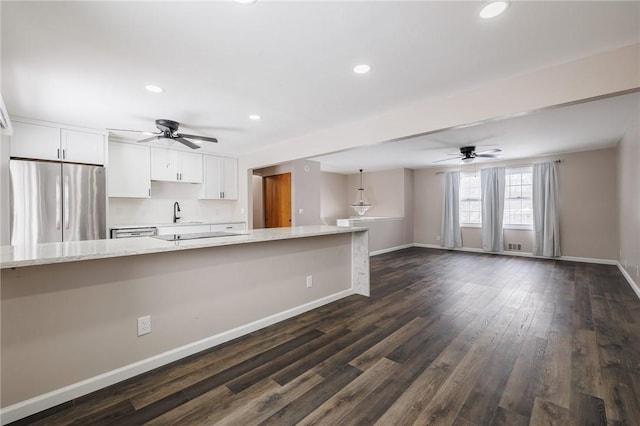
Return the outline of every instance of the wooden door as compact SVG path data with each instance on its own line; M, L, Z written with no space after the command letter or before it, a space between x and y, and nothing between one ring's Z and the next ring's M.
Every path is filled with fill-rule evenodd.
M265 223L264 228L285 227L291 227L291 172L277 175L267 176L263 178L264 207Z

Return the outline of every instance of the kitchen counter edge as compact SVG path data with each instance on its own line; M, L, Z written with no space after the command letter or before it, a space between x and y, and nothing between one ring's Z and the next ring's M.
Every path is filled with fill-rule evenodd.
M165 241L149 237L82 241L39 244L31 246L0 246L0 269L4 269L109 258L203 248L310 237L360 232L367 231L366 227L308 226L287 228L277 228L250 230L241 235L176 241Z

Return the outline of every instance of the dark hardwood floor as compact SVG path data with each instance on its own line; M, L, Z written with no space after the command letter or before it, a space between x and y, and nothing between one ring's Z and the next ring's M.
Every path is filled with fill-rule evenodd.
M371 265L372 297L352 296L331 304L18 422L22 424L55 425L77 424L86 425L206 425L213 424L254 425L444 424L449 425L632 425L640 423L640 302L615 266L601 265L413 248L374 257Z

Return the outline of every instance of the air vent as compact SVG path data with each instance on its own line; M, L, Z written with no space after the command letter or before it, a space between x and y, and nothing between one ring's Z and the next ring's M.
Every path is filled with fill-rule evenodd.
M521 251L522 249L522 244L520 243L507 243L507 250L512 251Z

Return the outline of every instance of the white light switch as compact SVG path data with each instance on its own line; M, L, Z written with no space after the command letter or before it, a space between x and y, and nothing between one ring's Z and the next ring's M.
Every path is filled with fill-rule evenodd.
M304 214L304 209L300 208L299 210L299 214L302 214L300 215Z

